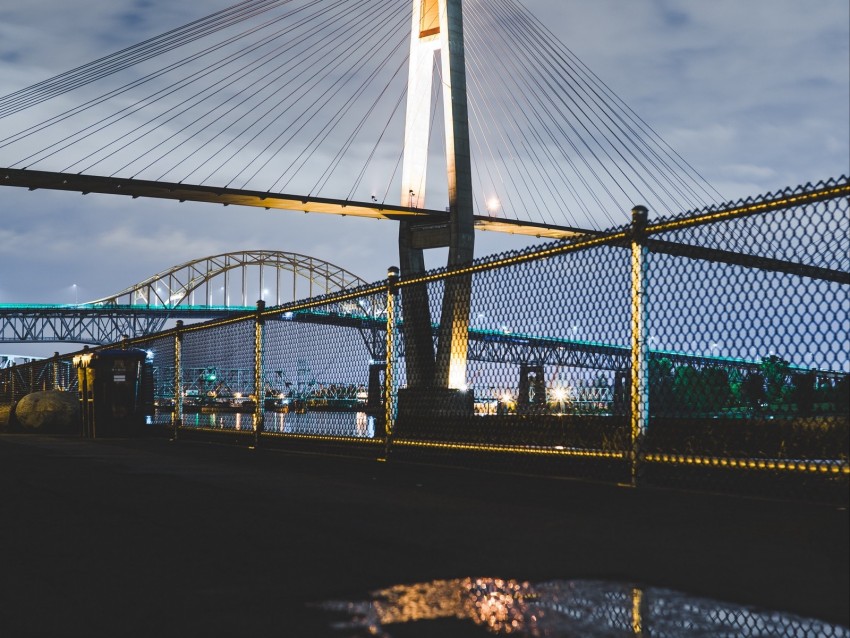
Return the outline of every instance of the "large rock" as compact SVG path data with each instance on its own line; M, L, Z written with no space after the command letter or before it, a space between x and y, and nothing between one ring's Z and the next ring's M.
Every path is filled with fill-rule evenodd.
M58 433L75 433L80 431L80 415L78 398L76 393L53 390L35 392L25 396L17 404L15 408L15 417L22 428L26 431Z
M0 405L0 431L13 431L15 423L14 418L14 410L12 405Z

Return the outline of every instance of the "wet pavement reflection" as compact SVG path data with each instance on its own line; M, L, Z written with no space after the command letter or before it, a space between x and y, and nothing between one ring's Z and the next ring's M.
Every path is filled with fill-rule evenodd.
M590 637L650 636L730 638L734 636L806 638L824 637L850 638L850 629L779 612L760 610L688 595L672 590L612 582L584 580L564 580L533 583L497 578L465 578L395 586L373 592L367 600L322 602L316 606L328 614L331 627L345 637L376 636L391 638L399 625L441 619L455 619L459 636L465 626L473 636L484 633L538 637Z

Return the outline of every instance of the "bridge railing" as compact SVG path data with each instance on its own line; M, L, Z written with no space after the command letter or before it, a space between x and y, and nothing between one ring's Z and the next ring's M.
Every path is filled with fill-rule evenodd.
M705 210L652 220L637 206L631 224L605 234L477 260L467 267L399 278L319 297L219 320L184 326L126 342L152 352L156 410L153 421L178 436L240 437L255 444L384 458L590 478L640 485L683 486L845 502L847 498L850 382L850 183L844 178ZM22 366L0 375L0 401L35 385L21 380L45 376ZM449 294L463 302L449 307L442 301Z

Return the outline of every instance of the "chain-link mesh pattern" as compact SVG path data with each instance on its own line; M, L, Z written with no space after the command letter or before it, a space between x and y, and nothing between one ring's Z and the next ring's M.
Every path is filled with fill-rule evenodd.
M383 449L385 430L385 410L386 294L358 294L354 292L344 299L330 302L286 306L263 316L263 367L264 433L269 442L290 449L330 449L374 455Z
M20 365L14 365L4 369L0 369L0 405L13 405L25 396L33 392L51 390L73 390L75 386L75 378L68 362L56 357L35 361Z
M850 339L850 310L847 292L850 267L849 200L845 197L793 206L697 227L654 234L650 240L647 272L650 422L645 443L647 481L678 484L687 483L731 491L773 489L781 482L784 490L808 485L812 476L821 489L845 490L848 455L848 411L850 407L850 360L846 346Z
M148 351L148 358L151 363L149 370L150 398L153 404L151 419L151 425L173 425L176 411L176 400L179 395L179 388L177 388L175 372L175 338L173 334L149 340L137 346Z
M415 361L409 354L413 339L409 329L418 330L426 301L432 324L440 323L445 289L456 282L451 278L426 284L401 285L403 355L399 360L399 403L394 451L403 456L429 456L452 462L526 470L535 468L572 474L624 479L628 435L625 379L629 368L629 253L622 247L602 246L531 261L510 259L521 255L503 255L507 265L465 276L470 282L469 314L456 319L455 340L444 357L439 341L451 339L451 330L432 329L434 347L426 343L417 352ZM440 376L449 380L450 388L440 387ZM468 326L468 342L457 338ZM411 323L412 312L419 317Z
M253 315L184 327L125 343L151 351L154 421L197 434L251 434L253 443L352 454L629 482L848 502L850 434L850 184L847 177L693 213L652 221L639 206L633 212L633 225L600 236L482 259L463 269L435 271L266 310L261 305ZM32 391L57 387L74 390L73 354L0 370L0 401L10 406Z
M181 367L182 391L179 399L182 404L182 425L188 429L198 429L242 433L253 433L256 401L254 354L254 322L249 319L201 329L187 329L182 337L181 356Z

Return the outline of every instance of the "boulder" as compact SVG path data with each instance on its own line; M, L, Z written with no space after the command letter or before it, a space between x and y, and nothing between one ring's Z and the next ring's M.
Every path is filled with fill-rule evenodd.
M80 418L79 401L76 393L56 390L34 392L23 397L17 404L15 408L15 417L24 431L58 433L78 433L81 427Z
M0 432L7 431L13 431L16 424L14 414L14 405L0 405Z

